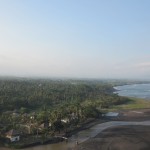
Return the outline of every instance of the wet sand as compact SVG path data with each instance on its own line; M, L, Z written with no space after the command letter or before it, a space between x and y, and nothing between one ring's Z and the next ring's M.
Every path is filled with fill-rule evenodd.
M150 120L150 109L138 109L134 110L123 110L119 112L119 118L118 116L117 120L126 121L141 121Z
M75 149L78 150L150 150L150 126L136 125L125 125L127 126L122 126L112 127L104 130L95 137L90 139L85 142L78 145ZM141 121L150 120L150 109L145 109L141 110L137 110L121 111L119 116L116 118L111 118L111 120L115 120L129 121Z

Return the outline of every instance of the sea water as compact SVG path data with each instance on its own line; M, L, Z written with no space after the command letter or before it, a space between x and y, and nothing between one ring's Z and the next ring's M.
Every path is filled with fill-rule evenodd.
M114 92L119 94L117 95L124 96L133 97L146 99L149 100L150 100L150 84L131 84L133 85L128 85L113 87L118 91Z

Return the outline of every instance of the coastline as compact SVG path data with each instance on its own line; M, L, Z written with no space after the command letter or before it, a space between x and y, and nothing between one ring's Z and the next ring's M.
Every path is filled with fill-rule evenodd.
M120 96L133 98L137 98L138 100L138 98L148 100L150 100L149 87L150 89L150 83L136 83L134 84L130 84L115 86L113 87L115 91L113 92L116 94Z

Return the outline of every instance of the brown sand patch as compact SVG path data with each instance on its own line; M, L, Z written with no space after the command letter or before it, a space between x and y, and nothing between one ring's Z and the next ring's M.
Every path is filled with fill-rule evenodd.
M149 120L150 118L150 109L141 109L137 110L133 110L121 111L120 110L118 120L129 121L140 121Z
M77 147L77 150L150 150L150 127L148 126L117 126L119 127L115 127L107 129L102 132L95 137L81 144Z

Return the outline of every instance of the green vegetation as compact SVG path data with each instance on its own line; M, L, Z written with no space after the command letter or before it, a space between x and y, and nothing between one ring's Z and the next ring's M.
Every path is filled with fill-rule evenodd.
M67 81L41 80L0 80L0 109L1 113L7 111L11 111L15 110L15 109L21 113L27 113L33 111L37 111L41 110L45 106L50 109L54 108L58 108L64 105L71 105L75 103L79 103L83 102L89 99L92 103L98 100L101 105L105 107L107 107L113 103L122 103L122 99L116 95L112 93L114 90L112 86L112 85L101 83L90 82L84 81Z
M129 98L129 101L127 103L119 105L113 106L109 109L115 110L119 110L122 109L120 110L127 109L141 109L150 108L150 101L142 99L136 98Z
M70 81L63 81L43 80L1 80L0 83L0 111L2 112L10 110L19 109L22 107L21 112L26 112L32 110L36 110L42 106L46 105L46 106L50 107L57 106L61 104L75 102L75 101L79 101L80 102L85 100L86 99L94 99L99 97L99 95L103 95L112 92L112 86L110 86L102 84L101 85L97 84L86 83Z
M45 139L51 139L55 135L62 133L62 132L66 135L70 132L79 128L84 124L88 122L92 118L99 118L103 110L110 109L117 109L129 106L127 102L129 103L131 107L135 106L136 101L129 99L125 97L121 97L113 93L114 91L113 86L116 85L116 81L112 81L110 85L108 82L101 81L61 80L47 80L11 79L1 79L0 82L0 128L1 138L5 138L3 136L8 130L13 129L19 130L24 138L23 141L27 141L31 141L29 137L33 137L34 142ZM119 86L121 83L119 81Z

